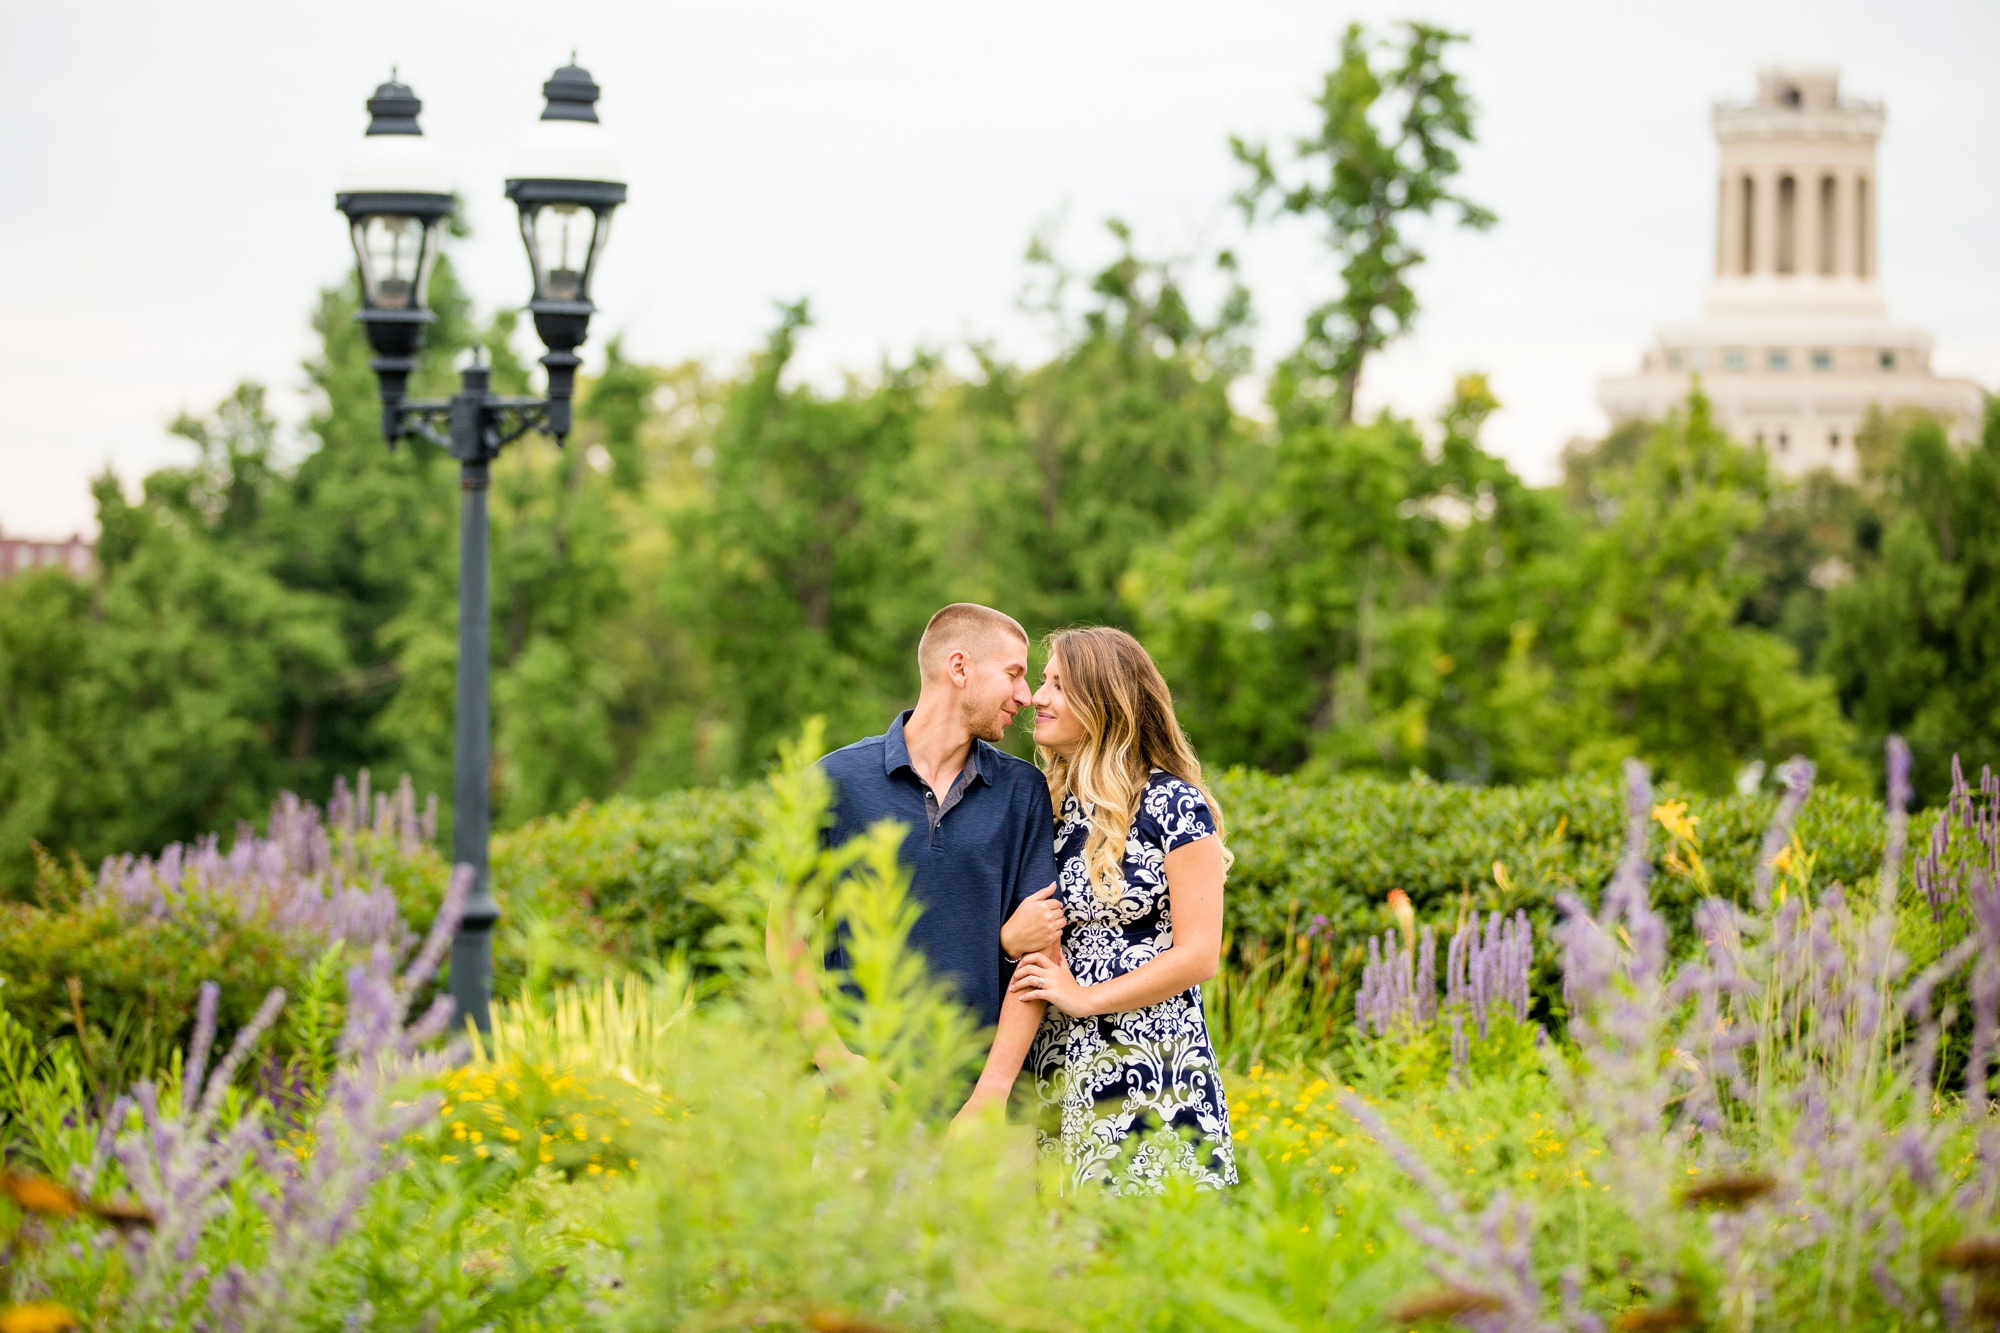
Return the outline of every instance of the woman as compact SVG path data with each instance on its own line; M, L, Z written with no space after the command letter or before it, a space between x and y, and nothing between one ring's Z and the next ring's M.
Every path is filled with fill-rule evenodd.
M1227 853L1218 806L1203 784L1200 765L1178 724L1167 686L1142 645L1121 630L1089 627L1051 635L1042 688L1035 696L1035 741L1047 772L1057 825L1058 893L1066 919L1061 947L1020 961L1009 994L1049 1006L1027 1058L1044 1114L1037 1138L1044 1158L1060 1158L1067 1188L1098 1180L1120 1193L1157 1191L1169 1175L1188 1174L1201 1186L1220 1187L1237 1181L1226 1102L1202 1011L1200 987L1219 967Z

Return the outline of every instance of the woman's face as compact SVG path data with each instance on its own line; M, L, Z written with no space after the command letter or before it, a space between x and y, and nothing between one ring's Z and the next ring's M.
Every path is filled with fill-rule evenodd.
M1066 757L1074 754L1086 739L1084 729L1071 709L1063 692L1060 656L1052 653L1045 667L1041 687L1033 697L1035 712L1034 740L1037 745L1055 755Z

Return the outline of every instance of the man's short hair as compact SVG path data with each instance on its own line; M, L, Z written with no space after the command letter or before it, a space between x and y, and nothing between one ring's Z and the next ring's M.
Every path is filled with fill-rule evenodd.
M918 658L921 679L930 680L942 672L946 656L955 649L980 658L990 655L1005 636L1012 636L1026 646L1030 641L1025 629L1012 617L982 605L962 602L945 606L932 616L920 640Z

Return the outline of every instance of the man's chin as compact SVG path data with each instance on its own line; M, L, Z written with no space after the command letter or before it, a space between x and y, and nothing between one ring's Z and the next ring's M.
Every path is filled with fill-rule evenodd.
M1012 722L1012 718L989 720L984 729L974 729L974 735L979 739L996 744L1004 740L1006 732Z

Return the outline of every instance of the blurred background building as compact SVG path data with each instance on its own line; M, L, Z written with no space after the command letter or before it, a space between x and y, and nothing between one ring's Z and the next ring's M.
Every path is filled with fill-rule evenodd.
M80 535L73 535L65 541L44 541L7 537L0 532L0 581L38 567L52 566L63 568L79 576L87 574L93 569L93 545Z
M1763 444L1779 470L1794 475L1825 466L1850 477L1859 469L1854 434L1871 409L1919 408L1938 415L1961 440L1977 432L1983 409L1983 392L1971 381L1937 377L1930 369L1931 337L1920 328L1890 322L1877 268L1877 142L1885 122L1882 103L1841 96L1835 68L1769 68L1760 72L1754 101L1717 103L1711 116L1719 148L1714 276L1701 322L1661 329L1638 374L1602 380L1598 400L1614 421L1659 418L1684 399L1697 376L1720 425L1739 440Z

